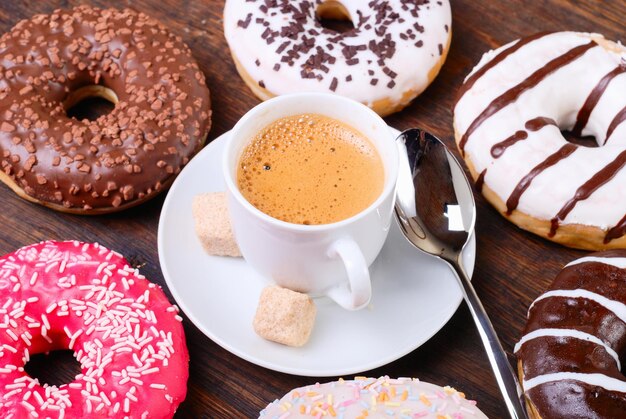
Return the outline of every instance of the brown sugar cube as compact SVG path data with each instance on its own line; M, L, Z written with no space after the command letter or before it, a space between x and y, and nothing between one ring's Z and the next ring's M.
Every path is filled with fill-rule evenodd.
M211 255L241 257L241 254L233 234L226 203L226 194L223 192L216 192L197 195L193 198L192 211L195 222L195 227L196 233L205 251Z
M262 291L253 324L255 332L265 339L290 346L302 346L308 341L314 324L316 313L316 308L311 298L306 295L277 286L268 286Z

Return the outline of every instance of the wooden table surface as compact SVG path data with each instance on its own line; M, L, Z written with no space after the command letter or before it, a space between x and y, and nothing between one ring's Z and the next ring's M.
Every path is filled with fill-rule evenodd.
M610 39L626 39L623 23L626 12L626 3L622 0L553 0L537 1L515 0L453 0L453 40L448 58L439 76L423 95L404 111L386 118L389 124L400 129L419 126L431 131L452 146L453 139L451 110L456 91L465 76L484 52L520 37L541 31L573 30L602 33ZM478 207L476 268L473 281L507 352L511 353L513 346L520 336L529 304L551 281L564 264L583 253L550 243L518 229L500 216L481 196L477 196ZM145 0L69 1L1 0L0 5L0 31L7 30L21 19L58 8L90 3L100 6L130 7L158 18L188 43L206 76L213 100L213 127L209 135L209 141L229 130L244 113L259 102L250 92L239 77L229 55L222 28L223 1L207 0ZM157 228L159 215L165 194L142 206L114 215L90 217L73 216L56 212L22 201L4 185L0 185L0 254L8 253L22 246L47 239L95 241L124 254L134 263L143 263L142 273L166 289L157 255ZM318 379L283 374L254 365L231 354L206 337L185 318L184 324L191 358L188 395L175 417L206 417L210 418L255 417L266 404L295 387L313 383ZM465 392L479 403L479 407L491 418L506 418L504 405L467 307L463 303L448 324L428 342L403 358L383 367L362 373L369 376L410 376L441 385L449 384Z

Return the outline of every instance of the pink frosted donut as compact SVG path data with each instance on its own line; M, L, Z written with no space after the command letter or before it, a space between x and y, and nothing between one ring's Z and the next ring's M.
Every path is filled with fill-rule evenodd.
M188 354L178 309L170 304L161 289L141 276L121 255L96 244L50 241L25 247L0 259L0 410L4 418L41 417L63 418L70 417L108 418L112 417L155 418L171 417L185 396L188 373ZM81 366L81 372L73 382L57 386L40 383L25 373L24 367L31 355L59 349L70 349Z

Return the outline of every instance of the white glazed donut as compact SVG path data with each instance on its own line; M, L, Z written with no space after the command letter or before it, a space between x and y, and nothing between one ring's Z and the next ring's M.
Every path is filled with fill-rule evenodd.
M373 0L297 0L226 0L224 12L224 30L234 61L241 76L256 95L264 100L277 95L300 92L332 92L352 98L369 106L383 116L403 108L427 87L437 74L446 57L451 37L451 12L448 0L433 1L427 0ZM350 19L356 28L343 33L324 28L318 20L318 15Z
M626 248L626 105L626 47L604 39L601 35L568 32L532 35L486 53L462 86L454 112L455 133L457 144L477 183L477 187L498 210L521 228L567 246L588 249ZM571 130L575 135L594 136L599 147L589 147L572 143L565 139L560 130Z
M260 414L260 419L329 417L348 418L380 418L384 417L413 418L459 418L467 418L480 419L487 418L476 406L476 402L465 399L464 394L448 386L442 387L410 378L392 379L388 377L374 378L358 377L353 380L342 380L321 384L316 384L292 390L280 400L276 400L267 406Z

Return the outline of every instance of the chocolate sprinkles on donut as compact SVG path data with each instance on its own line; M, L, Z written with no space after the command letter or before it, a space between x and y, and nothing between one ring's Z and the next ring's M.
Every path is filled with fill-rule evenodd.
M224 11L224 31L238 72L255 95L264 100L279 95L305 91L336 93L364 103L383 116L401 110L423 91L437 75L447 55L451 39L451 14L449 1L413 0L341 0L280 0L274 1L252 0L226 0ZM351 21L351 29L339 31L323 25L325 19Z
M210 127L210 100L204 77L186 44L156 20L131 10L102 9L80 6L71 10L57 10L49 15L42 14L20 22L0 38L0 179L25 199L65 212L88 214L113 212L139 204L151 198L166 187L204 142ZM111 112L92 121L67 116L67 110L86 97L105 97L115 105Z

